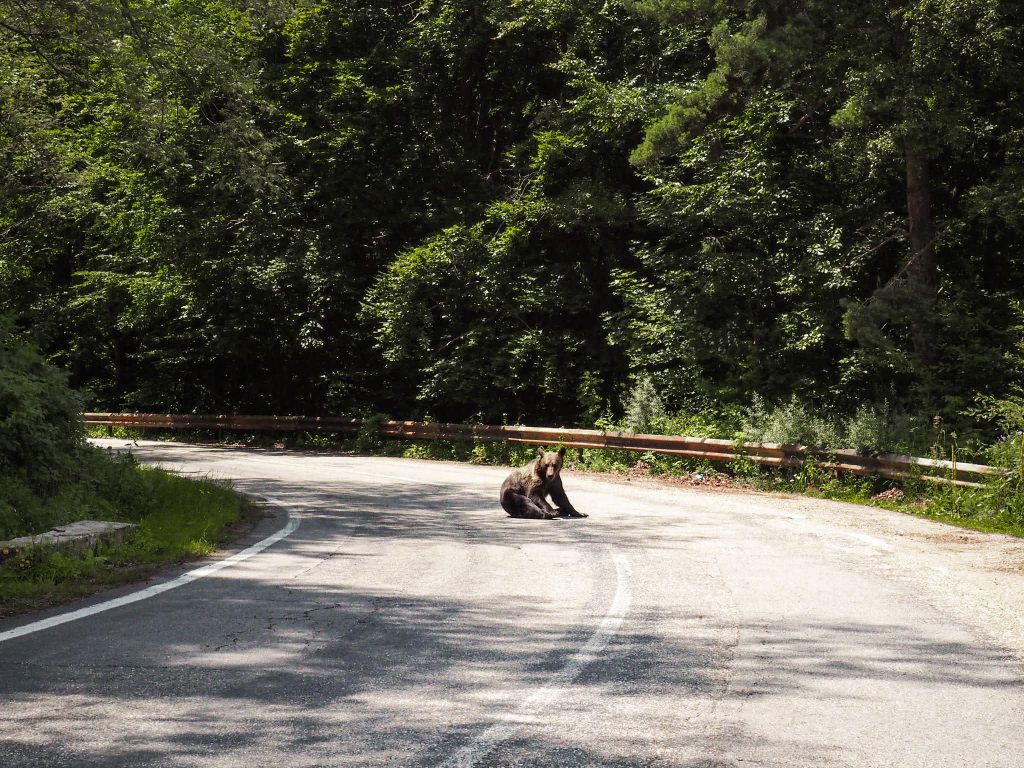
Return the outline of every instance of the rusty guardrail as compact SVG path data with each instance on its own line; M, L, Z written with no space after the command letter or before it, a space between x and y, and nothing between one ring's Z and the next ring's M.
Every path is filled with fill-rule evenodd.
M125 426L143 429L157 429L180 430L186 429L209 430L325 432L355 434L362 424L362 420L334 417L277 416L266 415L258 416L136 413L88 413L83 413L83 423L87 425L111 426Z
M569 447L647 452L725 462L745 458L762 465L780 467L799 467L811 456L823 469L860 475L875 475L896 479L919 478L926 481L969 487L982 487L981 479L1008 475L1007 469L991 466L893 454L867 456L850 449L831 450L776 443L738 443L733 440L542 427L385 421L381 423L381 435L395 438L425 440L445 439L484 442L504 441L538 445L560 444ZM363 420L334 417L206 415L125 413L84 413L82 422L91 426L124 426L144 429L189 430L280 431L355 434L362 428Z

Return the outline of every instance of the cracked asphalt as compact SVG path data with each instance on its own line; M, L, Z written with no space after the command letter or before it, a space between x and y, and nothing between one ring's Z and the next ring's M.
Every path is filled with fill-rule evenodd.
M497 502L505 469L408 460L144 443L131 449L144 461L225 479L278 503L239 549L281 530L290 515L299 519L298 529L260 553L160 595L0 642L0 767L290 766L660 766L1024 767L1024 540L965 531L888 511L806 499L668 488L649 483L613 483L564 472L565 491L586 520L529 521L508 519ZM140 589L137 584L41 615L59 614ZM42 617L0 621L0 633Z

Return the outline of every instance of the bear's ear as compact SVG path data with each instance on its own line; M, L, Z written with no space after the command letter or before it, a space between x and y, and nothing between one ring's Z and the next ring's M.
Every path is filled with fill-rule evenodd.
M558 451L558 453L560 457L564 458L566 451L566 450L565 446L562 446Z
M535 458L539 459L543 458L545 452L544 451L543 447L537 446L536 451Z

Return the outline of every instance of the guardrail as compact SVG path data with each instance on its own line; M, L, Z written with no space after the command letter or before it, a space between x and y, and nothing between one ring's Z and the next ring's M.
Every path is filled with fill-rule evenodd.
M1005 469L991 466L893 454L867 456L850 449L831 450L776 443L739 443L733 440L542 427L383 421L379 433L386 437L421 440L463 440L481 442L505 441L537 445L559 444L568 447L636 451L728 462L743 458L762 465L778 467L801 467L810 456L824 469L860 475L875 475L896 479L918 478L926 481L968 487L984 487L980 481L988 477L1002 477L1010 474ZM334 417L147 414L142 413L84 413L82 422L91 426L124 426L142 429L191 430L277 431L358 434L363 424L363 420Z

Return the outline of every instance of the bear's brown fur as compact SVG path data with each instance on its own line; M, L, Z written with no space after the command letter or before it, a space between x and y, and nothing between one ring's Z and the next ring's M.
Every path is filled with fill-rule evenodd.
M546 452L538 447L536 459L524 467L513 471L504 482L501 488L500 499L502 508L512 517L538 518L549 519L557 517L587 517L573 507L566 496L559 474L563 463L565 447L556 452ZM552 507L547 500L548 495L556 503L557 509Z

